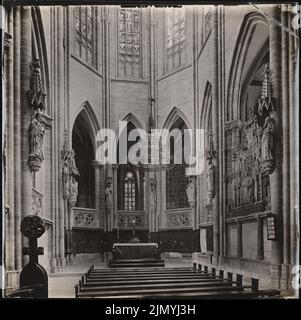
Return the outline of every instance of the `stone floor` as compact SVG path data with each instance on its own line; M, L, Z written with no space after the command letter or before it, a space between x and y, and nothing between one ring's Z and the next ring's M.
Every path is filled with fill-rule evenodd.
M83 257L78 257L68 266L64 272L60 273L53 274L49 274L49 298L75 298L75 293L74 286L77 284L81 277L88 269L93 263L96 268L100 268L107 269L107 263L110 257L95 257L95 260L91 260L88 256L81 256ZM192 267L192 259L189 257L182 257L175 255L166 255L162 254L162 259L164 259L166 267Z

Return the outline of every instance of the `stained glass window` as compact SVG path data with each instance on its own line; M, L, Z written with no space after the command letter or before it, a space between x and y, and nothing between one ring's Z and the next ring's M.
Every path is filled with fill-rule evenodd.
M124 196L125 210L134 211L136 207L136 190L134 174L132 172L128 172L126 175L124 183Z
M136 9L120 9L119 12L119 60L118 62L119 66L118 70L120 76L141 77L141 15L140 10Z
M75 55L79 57L88 64L96 68L97 67L96 60L96 8L89 6L78 6L73 8L74 37L73 36L74 51Z
M184 63L185 38L186 40L185 31L185 8L174 8L167 10L167 39L166 43L167 57L167 71L179 66Z

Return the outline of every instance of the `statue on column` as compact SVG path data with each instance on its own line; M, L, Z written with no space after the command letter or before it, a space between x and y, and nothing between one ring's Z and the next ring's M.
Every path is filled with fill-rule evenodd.
M213 164L216 153L214 149L213 140L213 133L211 129L210 129L207 134L208 138L208 146L206 151L207 161L207 171L206 175L207 189L209 199L210 199L211 202L215 195L215 185L214 181L215 177L215 168L214 164Z
M268 115L265 120L263 128L262 138L261 139L261 152L263 171L268 174L272 172L274 164L273 150L274 148L274 139L275 127L273 119Z
M63 175L64 189L64 198L67 199L71 207L75 206L77 201L78 191L78 183L75 179L79 176L79 172L75 162L75 153L73 149L69 150L65 150L64 157Z
M207 170L207 176L206 174L207 182L207 186L208 196L211 201L213 199L215 194L214 181L214 176L215 168L212 162L209 162Z
M155 178L150 178L149 184L150 182L149 200L149 204L151 221L153 221L152 225L149 226L150 230L152 229L150 228L155 228L155 224L154 226L156 219L155 219L157 203L156 184ZM149 235L149 240L150 238L150 233Z
M189 176L188 179L188 183L186 189L186 191L188 202L191 208L194 208L195 204L195 185L194 178L193 176Z
M107 222L107 226L108 230L111 230L111 215L113 206L113 202L112 183L112 177L107 177L106 179L105 198L106 217Z
M32 171L35 172L39 171L41 165L44 160L43 147L44 138L45 134L45 129L44 124L42 120L41 114L39 109L37 109L33 114L29 130L30 140L30 148L29 163Z
M151 211L155 209L157 204L156 186L156 183L154 178L150 178L150 189L149 200Z
M46 107L46 93L44 92L41 77L39 59L34 59L31 65L31 71L30 88L27 92L28 102L29 106L32 110L32 114L33 113L29 129L30 146L29 165L32 172L37 172L40 170L43 160L44 160L43 147L45 132L45 127L46 123L42 113Z

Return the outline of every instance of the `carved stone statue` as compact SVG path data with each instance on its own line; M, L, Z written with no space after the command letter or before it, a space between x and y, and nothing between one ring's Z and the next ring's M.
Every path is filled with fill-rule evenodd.
M112 190L112 178L110 177L108 177L106 182L105 197L105 201L106 207L108 212L106 213L109 213L113 205Z
M108 177L107 176L105 186L106 184L105 191L105 212L106 214L104 218L105 218L105 222L104 220L106 230L111 230L111 219L113 204L113 202L112 177Z
M213 199L215 194L214 179L214 173L215 169L213 164L211 161L208 165L207 174L206 173L207 182L207 186L208 196L211 201Z
M78 183L75 179L74 176L71 176L70 181L70 190L69 203L72 207L76 205L78 193Z
M269 116L267 116L265 120L261 142L262 144L261 152L262 158L263 161L268 160L273 160L273 146L274 138L273 140L274 130L274 124L273 119Z
M189 177L188 178L188 183L186 188L186 192L188 200L188 202L192 208L194 207L195 203L195 187L194 178L195 177L191 176Z
M273 119L269 116L267 116L264 123L263 131L261 141L261 149L262 165L262 169L264 173L268 174L272 173L272 172L274 168L274 158L273 154L274 150L274 139L275 127Z
M157 204L156 186L155 180L152 177L150 180L150 190L149 199L150 207L151 209L155 209Z
M248 175L244 178L242 185L243 189L243 203L245 204L249 204L253 202L254 202L254 182L253 178Z
M39 109L36 109L38 110L34 112L31 122L29 130L30 138L30 148L29 163L33 172L37 172L39 170L44 159L43 149L43 145L45 133L45 129L41 116Z
M75 160L75 154L74 150L70 149L72 150L65 150L64 159L63 175L64 187L64 198L68 200L69 203L72 207L76 205L78 193L78 183L75 178L79 176L79 172L76 165Z

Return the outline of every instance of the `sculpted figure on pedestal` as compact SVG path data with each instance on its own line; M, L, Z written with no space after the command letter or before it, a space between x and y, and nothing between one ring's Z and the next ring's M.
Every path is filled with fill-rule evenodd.
M156 208L157 201L156 190L156 184L154 179L152 177L150 180L150 190L149 199L150 207L152 210Z
M113 205L112 192L112 182L110 177L108 177L106 182L105 197L105 201L107 210L110 211Z
M263 161L268 160L273 160L273 145L274 141L273 137L274 133L274 124L273 119L269 116L267 116L265 120L261 142L262 144L261 152Z
M43 123L41 117L39 109L35 111L33 116L31 122L29 130L30 138L30 150L29 161L31 168L32 172L37 172L41 166L42 161L43 162L44 158L43 149L43 145L45 133L45 128Z
M195 177L191 176L189 177L188 178L188 183L186 188L186 192L188 200L188 202L192 208L194 207L195 203L195 187L194 178Z
M76 181L76 177L79 176L79 172L75 163L75 154L74 150L70 149L72 150L67 150L65 151L64 160L63 172L64 190L64 198L68 200L71 207L75 206L77 201L78 191L78 182Z
M215 194L214 181L214 171L215 169L213 164L211 163L210 162L208 166L207 177L207 184L208 196L211 201L213 199Z

